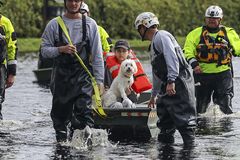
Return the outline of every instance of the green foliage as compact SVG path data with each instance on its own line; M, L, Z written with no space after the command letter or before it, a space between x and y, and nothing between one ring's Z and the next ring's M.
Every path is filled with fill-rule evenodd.
M160 23L160 29L164 29L170 32L175 35L186 36L190 31L198 26L204 25L204 17L205 11L209 5L218 5L222 8L224 13L224 17L222 23L227 26L233 27L237 32L240 31L240 24L239 26L240 18L240 6L238 0L203 0L199 1L193 0L95 0L93 1L86 1L89 5L92 17L109 32L110 36L116 38L125 38L132 39L139 38L137 32L133 26L135 19L138 14L142 12L149 11L154 13L158 16Z
M18 38L17 41L18 46L18 50L20 53L24 53L37 52L39 50L40 42L41 44L41 39L39 38Z
M40 35L42 30L42 10L43 1L41 0L6 0L3 2L4 4L1 8L1 14L2 14L9 18L13 24L16 31L19 37L27 37L38 36Z
M20 53L22 53L37 52L39 50L40 42L41 44L41 39L39 38L18 38L18 49ZM130 47L135 51L137 51L137 54L143 54L146 53L142 51L147 51L150 44L150 42L148 41L142 41L139 39L134 39L132 40L128 40L129 44L130 42ZM185 39L185 37L179 36L176 37L180 45L183 46ZM113 43L115 44L115 42L119 39L113 39ZM138 52L139 51L141 52Z
M204 24L204 16L206 8L210 5L219 5L224 11L223 25L233 27L238 33L240 30L240 6L238 0L203 0L199 1L195 0L90 0L85 1L89 6L92 17L96 20L99 25L103 26L112 38L117 39L121 38L130 39L139 39L139 36L134 27L134 23L136 16L142 12L149 11L154 13L158 16L160 23L160 29L164 29L175 35L181 36L185 36L193 29ZM1 8L1 13L10 18L19 37L35 37L40 36L45 26L44 26L42 10L43 4L43 0L3 0L4 5ZM64 4L58 4L53 1L55 0L49 0L49 4L57 6L61 6Z

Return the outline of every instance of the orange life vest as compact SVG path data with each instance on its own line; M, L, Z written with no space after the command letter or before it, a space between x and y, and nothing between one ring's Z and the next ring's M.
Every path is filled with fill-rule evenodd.
M139 60L135 55L135 54L131 52L130 54L130 58L135 61L135 62L137 66L138 70L136 74L134 74L134 82L132 86L131 86L133 90L137 93L140 93L144 91L148 90L152 88L152 85L144 71L142 66ZM111 53L107 53L106 58L106 65L109 70L111 74L113 79L117 76L120 68L120 62L119 64L115 56L115 53L109 52Z
M218 33L216 38L214 40L214 38L209 36L209 33L205 26L204 28L203 26L202 32L199 43L197 46L197 57L198 61L207 63L211 63L215 62L218 63L218 66L228 64L232 61L231 60L232 55L230 51L230 43L228 39L226 31L224 27L220 27L220 31Z

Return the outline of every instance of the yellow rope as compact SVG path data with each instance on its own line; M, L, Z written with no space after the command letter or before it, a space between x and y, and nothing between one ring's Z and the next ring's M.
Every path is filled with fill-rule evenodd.
M93 109L99 116L104 118L105 117L107 116L103 109L101 99L100 94L97 83L95 79L95 77L93 77L91 73L85 65L84 63L80 57L77 52L74 52L74 54L77 58L80 63L85 70L87 72L91 79L93 88L94 90L95 95L93 96L93 100L94 98L96 105L96 109L94 106ZM67 30L65 25L61 17L59 15L57 18L58 25L59 24L66 36L71 46L72 45L73 45Z

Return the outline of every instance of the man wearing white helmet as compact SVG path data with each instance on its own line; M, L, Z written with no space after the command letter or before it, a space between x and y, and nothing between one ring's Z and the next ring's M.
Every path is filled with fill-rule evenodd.
M106 59L106 54L111 51L112 45L113 47L112 41L105 29L101 26L98 25L98 30L99 32L102 45L104 59ZM80 13L85 14L89 16L90 16L90 13L89 8L87 4L83 2L83 3L80 9Z
M87 16L83 16L80 12L80 8L84 0L64 0L66 11L63 16L52 19L47 25L42 36L41 53L44 58L50 58L54 59L54 63L53 68L50 87L53 95L51 115L53 126L56 132L56 141L61 142L67 140L67 135L71 135L73 132L67 133L68 129L67 126L71 125L71 131L78 129L84 129L90 135L90 128L94 126L93 116L90 107L92 103L92 90L93 90L89 75L79 62L75 55L76 51L85 65L95 78L99 86L103 87L104 71L104 63L102 55L102 48L96 22L91 18ZM68 33L73 45L69 41L64 31L59 22L59 18L67 28Z
M189 67L183 56L182 50L172 34L164 30L158 30L159 21L157 17L153 13L149 12L143 12L136 17L135 23L135 27L138 31L143 40L147 40L151 41L151 59L153 78L153 86L152 93L150 101L148 105L150 108L155 107L155 103L157 102L157 112L159 119L157 125L161 131L158 137L158 141L165 143L174 143L174 134L177 128L178 129L183 139L184 145L192 145L194 141L194 130L196 122L196 115L194 91L194 86L193 77L190 71L189 72ZM156 101L157 96L158 100Z
M232 109L233 87L233 83L232 56L240 56L240 41L239 37L233 28L231 28L221 25L221 22L223 17L223 13L222 9L218 6L213 6L207 7L205 14L205 25L197 28L192 31L187 35L186 40L184 47L184 53L187 60L192 67L194 74L195 81L198 85L196 87L197 113L202 113L206 112L208 106L212 99L213 103L219 105L221 111L226 114L230 114L233 113Z

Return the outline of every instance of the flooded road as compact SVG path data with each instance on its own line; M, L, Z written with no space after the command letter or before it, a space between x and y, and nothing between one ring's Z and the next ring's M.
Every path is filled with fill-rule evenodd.
M12 88L6 90L6 99L3 105L3 116L4 120L0 122L0 159L27 160L69 159L82 159L105 160L128 160L132 159L141 160L150 160L161 159L166 160L177 159L212 160L236 160L240 159L240 92L240 59L234 59L235 76L234 80L235 90L235 96L233 100L233 106L235 113L230 116L223 116L216 107L211 107L206 114L200 117L196 138L196 146L191 149L183 149L181 137L177 131L176 136L176 143L171 146L164 146L158 143L156 139L152 139L146 142L132 141L111 142L106 140L106 135L100 134L96 139L100 140L99 144L89 149L79 149L68 146L60 146L55 143L55 136L50 117L51 103L52 96L49 89L32 82L36 80L33 74L32 70L36 69L37 63L37 54L27 54L27 55L19 57L17 78L16 76L16 82ZM150 64L143 65L150 73Z

